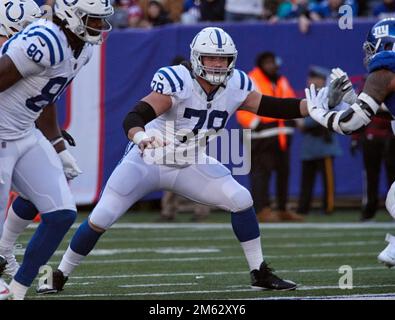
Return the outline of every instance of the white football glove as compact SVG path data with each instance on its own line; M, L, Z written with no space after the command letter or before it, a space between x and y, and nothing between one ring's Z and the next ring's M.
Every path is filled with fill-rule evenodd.
M67 149L58 153L59 156L63 166L63 170L66 177L69 180L73 179L83 172L81 170L78 166L76 160Z
M339 104L343 101L351 105L355 103L357 99L357 96L352 86L352 84L347 74L343 70L339 68L334 68L330 76L331 82L329 88L329 92L328 94L329 100L328 102L329 108L333 108Z
M307 103L309 113L312 118L323 126L327 127L328 118L333 112L329 111L328 102L328 88L326 87L322 88L317 94L314 84L311 84L310 88L305 88L305 92Z

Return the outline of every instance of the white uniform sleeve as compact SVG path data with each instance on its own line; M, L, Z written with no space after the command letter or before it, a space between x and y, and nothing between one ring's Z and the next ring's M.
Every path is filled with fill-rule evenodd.
M254 91L256 88L254 83L245 72L237 69L235 69L235 73L234 77L236 78L236 86L241 90L241 94L244 96L244 100L252 91Z
M22 33L19 33L8 41L3 47L2 53L8 55L14 63L16 67L23 77L42 72L45 68L53 66L63 61L64 57L63 49L56 35L53 31L43 28L39 28Z
M166 95L174 96L184 90L185 85L183 79L183 74L180 69L185 67L174 66L169 67L164 67L158 70L155 74L151 83L151 89L156 92Z

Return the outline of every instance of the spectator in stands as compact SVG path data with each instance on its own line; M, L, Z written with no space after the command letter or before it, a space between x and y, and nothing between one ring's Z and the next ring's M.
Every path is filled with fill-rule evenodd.
M143 17L143 11L139 5L137 0L114 0L112 3L114 7L114 15L110 17L110 22L114 28L140 27L142 25Z
M169 17L167 12L164 8L163 4L160 1L156 0L151 0L148 5L146 17L147 22L149 27L154 27L164 25L172 22Z
M184 5L183 12L181 16L181 22L184 24L194 24L198 22L201 18L199 1L197 0L185 0Z
M338 19L343 15L339 11L340 7L344 5L350 5L353 10L353 15L356 16L358 11L357 3L353 0L327 0L320 3L316 3L311 6L311 18L316 21L316 20L327 19Z
M225 0L200 0L200 9L201 21L224 21L225 13Z
M301 148L302 170L300 192L298 203L297 213L302 214L308 214L311 208L312 196L317 173L321 174L323 188L322 199L322 211L327 214L332 213L334 208L334 181L333 158L340 155L341 151L336 135L316 122L310 117L297 120L303 134L303 138ZM330 71L324 68L316 66L311 66L309 72L307 82L307 87L313 84L318 88L325 87Z
M306 33L308 31L310 24L310 17L309 0L296 0L294 1L283 1L280 5L277 10L277 17L280 19L294 19L298 21L299 29L302 33Z
M352 155L355 155L357 149L362 148L364 168L364 183L362 204L361 221L367 221L373 219L377 211L379 200L379 187L381 168L384 164L388 186L389 188L394 180L395 182L395 137L393 134L390 121L390 116L388 113L388 119L375 116L367 127L361 132L352 136L351 149Z
M290 158L289 150L291 139L294 129L294 122L265 117L261 117L246 111L238 111L236 115L238 121L243 128L252 129L251 139L251 189L255 207L259 221L263 222L286 221L302 221L303 217L287 210L286 206L288 201L289 164ZM264 52L257 56L256 66L249 74L259 92L266 95L282 98L288 98L295 97L294 91L290 85L286 77L279 73L280 62L273 52ZM271 205L269 187L272 173L276 173L276 196L277 212L271 211Z
M383 0L382 3L379 4L375 6L373 10L373 14L374 16L380 18L378 19L382 19L386 17L391 17L395 16L395 0Z
M232 22L249 21L253 21L262 20L264 13L264 5L263 0L246 0L242 1L238 0L226 0L225 5L225 20Z

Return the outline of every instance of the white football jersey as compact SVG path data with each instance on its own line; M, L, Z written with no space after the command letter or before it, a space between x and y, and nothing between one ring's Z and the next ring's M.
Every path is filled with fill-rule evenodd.
M5 55L10 57L23 78L11 87L0 93L0 140L14 140L26 136L34 127L34 122L38 118L44 107L56 101L67 86L77 74L82 67L90 60L93 46L86 44L78 58L75 58L72 50L63 31L51 21L42 19L31 24L24 30L16 34L0 48L0 56Z
M152 90L162 94L169 95L172 100L172 108L146 125L146 129L149 133L153 129L159 130L162 136L165 136L167 141L176 147L182 145L189 145L188 149L195 148L198 142L201 146L206 144L207 141L215 137L217 132L224 127L231 116L241 105L247 97L249 93L255 89L253 84L249 77L242 71L235 69L231 78L227 81L226 86L219 86L217 91L208 96L203 89L188 69L182 65L164 67L158 70L154 76L151 85Z

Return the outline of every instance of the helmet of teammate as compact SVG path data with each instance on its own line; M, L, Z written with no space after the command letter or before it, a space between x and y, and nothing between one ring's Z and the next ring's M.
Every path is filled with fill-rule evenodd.
M42 13L40 9L36 3L32 0L0 0L0 36L10 37L16 33L22 30L29 24L35 20L41 17Z
M194 38L190 46L191 50L191 58L190 56L193 71L196 75L204 79L214 85L219 85L226 82L232 75L234 70L237 57L237 51L234 43L230 35L220 28L214 27L207 27L200 31ZM206 56L224 57L228 58L228 64L227 68L220 68L204 66L202 58Z
M101 44L104 38L103 33L108 32L113 28L107 19L115 12L109 0L56 0L54 8L55 15L64 22L66 27L83 41L92 44Z
M376 23L371 29L368 34L366 40L363 45L363 47L365 54L365 64L367 65L373 56L377 53L384 51L395 51L395 18L385 18Z

